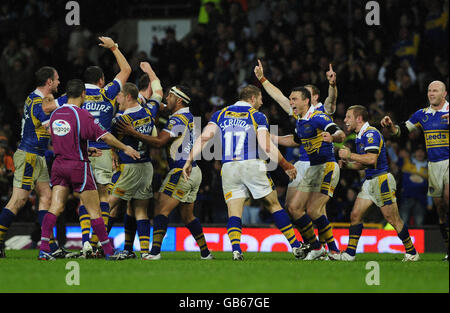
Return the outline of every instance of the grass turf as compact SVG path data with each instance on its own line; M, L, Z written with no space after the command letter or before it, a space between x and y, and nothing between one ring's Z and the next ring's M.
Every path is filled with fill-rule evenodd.
M421 254L421 261L414 263L402 263L402 254L358 254L356 262L308 261L295 260L291 253L244 253L244 262L231 261L231 252L215 252L216 260L201 260L198 252L163 252L161 261L146 261L138 259L114 262L97 259L82 260L76 259L61 259L54 261L37 261L38 250L7 250L7 258L0 260L0 293L11 292L65 292L72 293L76 292L175 293L341 293L351 292L372 293L437 293L449 293L449 263L442 261L443 254ZM66 264L70 261L78 262L80 270L80 284L71 286L66 284L66 275L70 275L70 269L66 269ZM374 268L365 269L368 261L376 261L379 265L379 285L366 285L366 277Z

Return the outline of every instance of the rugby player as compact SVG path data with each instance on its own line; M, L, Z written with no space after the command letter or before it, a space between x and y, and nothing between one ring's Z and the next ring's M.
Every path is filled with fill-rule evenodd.
M66 90L68 103L61 106L53 112L50 118L49 125L55 155L55 159L52 168L51 180L52 190L52 200L50 208L44 218L42 224L41 241L38 259L43 260L55 260L50 253L49 240L53 232L57 217L63 212L70 189L79 193L91 219L92 228L96 233L104 250L107 260L113 255L114 249L108 238L104 221L101 214L99 196L88 157L88 140L97 141L101 139L108 144L123 151L126 155L133 159L140 159L139 153L129 146L123 144L107 131L100 127L89 112L80 108L85 100L86 92L85 86L81 80L75 79L68 82ZM102 150L90 146L89 150L95 155L100 155Z
M448 219L449 197L449 126L448 121L449 103L446 99L447 93L445 84L440 81L434 81L429 84L427 96L428 96L429 106L414 113L408 121L395 125L389 116L385 116L381 121L381 125L387 128L392 135L396 137L407 135L410 132L422 130L424 134L428 159L429 186L428 195L432 197L438 213L441 233L447 246L447 256L443 259L448 261L448 244L449 232Z
M297 259L303 255L302 244L296 239L295 233L287 213L279 204L278 197L274 184L267 171L266 162L260 158L259 146L269 156L270 160L280 165L292 181L295 177L297 172L294 166L285 160L270 138L269 127L266 116L258 111L262 104L262 97L261 90L255 86L249 85L241 90L238 101L234 104L214 113L208 124L203 131L201 137L196 141L187 161L183 168L183 176L187 179L193 176L195 167L193 168L194 161L199 157L205 145L217 134L219 135L222 153L222 180L224 197L228 208L228 216L227 231L232 247L232 260L243 260L243 253L240 245L242 229L242 215L245 201L251 196L255 199L261 199L272 214L276 225L286 238L292 249L294 255Z
M43 98L49 96L56 92L60 82L58 72L53 67L43 66L35 74L37 88L30 93L25 102L22 122L21 141L18 148L13 157L15 168L13 186L13 191L10 199L6 205L2 210L0 216L0 258L5 257L5 246L4 242L8 230L15 217L19 211L26 203L32 191L35 190L38 196L39 201L38 210L38 220L40 225L51 203L51 191L49 183L49 174L44 155L49 143L50 135L45 127L49 121L51 108L43 105ZM51 237L50 247L54 257L64 257L66 250L60 249Z
M135 218L137 230L140 242L140 250L141 258L146 257L149 253L150 227L150 222L147 213L147 208L149 204L149 199L153 197L152 187L153 169L147 144L134 137L127 135L118 135L118 139L125 144L130 146L140 153L140 158L136 160L121 152L118 153L119 159L119 170L113 175L112 182L111 193L108 200L111 210L115 210L123 202L130 201L130 208L126 210L128 217ZM113 134L117 133L115 126L117 122L123 121L130 124L138 132L145 135L151 135L154 127L154 119L149 108L143 107L138 103L138 88L133 83L126 83L117 97L119 108L124 113L113 120ZM132 255L132 250L125 249L116 257L125 259Z
M339 254L330 254L329 257L334 260L350 261L354 261L358 242L363 230L363 218L368 209L374 204L380 209L387 222L391 224L397 232L399 237L402 241L406 251L403 261L418 261L420 257L416 251L409 234L408 228L401 218L399 213L395 195L396 187L396 181L392 174L388 172L388 162L384 139L382 135L376 128L371 126L368 122L369 118L369 114L366 108L360 105L355 105L348 108L344 121L348 131L357 133L356 142L356 153L352 153L349 148L346 147L339 150L339 157L344 160L344 164L348 169L359 170L365 169L365 176L363 185L361 190L358 194L351 213L351 224L349 232L349 242L346 250Z
M281 137L273 136L278 143L284 146L294 147L303 145L309 157L310 165L306 170L296 193L291 202L296 204L289 207L293 224L297 226L303 238L309 242L311 250L304 260L326 259L326 250L317 239L312 223L317 226L319 234L323 235L331 253L338 253L330 223L323 212L323 208L332 196L339 179L339 167L335 159L333 151L333 142L342 142L345 138L345 134L331 119L328 115L314 109L311 103L311 93L304 87L297 87L292 90L289 98L294 114L299 117L296 122L295 134Z
M159 196L156 203L153 224L153 240L150 254L141 257L146 260L159 260L162 243L167 230L169 220L168 215L179 205L182 220L191 233L200 248L201 258L208 260L214 258L208 249L200 220L194 216L194 205L202 178L202 174L200 169L194 162L191 176L187 179L182 177L182 170L195 139L194 128L194 118L189 109L191 99L190 90L185 86L173 86L166 97L167 107L172 114L161 132L155 137L139 133L128 124L122 122L118 124L124 134L134 136L140 140L149 144L154 147L159 148L166 146L168 151L169 171L159 191Z
M325 113L332 117L336 109L337 93L336 74L333 70L332 66L330 63L326 76L329 82L328 95L323 105L320 101L319 103L320 90L314 85L310 84L305 86L311 94L311 106L317 111ZM298 147L300 151L299 160L294 165L297 170L297 174L296 179L289 183L286 195L286 203L289 212L300 205L299 187L306 170L310 165L308 154L303 146ZM262 85L265 90L280 106L288 114L297 120L300 118L293 111L289 98L284 95L281 90L271 83L264 75L264 70L260 60L258 60L258 65L254 69L255 75ZM330 252L339 252L339 251L334 242L330 241L329 247ZM319 233L319 241L323 246L327 243L323 233ZM321 209L322 214L326 216L326 204ZM305 232L299 226L298 228L304 239Z

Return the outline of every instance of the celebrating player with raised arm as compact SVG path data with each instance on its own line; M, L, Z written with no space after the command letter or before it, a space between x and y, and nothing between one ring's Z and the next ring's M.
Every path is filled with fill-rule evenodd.
M286 201L288 210L290 213L297 210L301 205L302 197L300 194L300 184L306 172L310 165L309 156L302 144L300 147L300 155L299 160L293 165L297 168L298 174L295 180L288 185L288 190L286 194ZM326 74L329 84L329 94L325 101L325 105L318 102L319 94L319 89L313 85L306 85L305 88L311 93L311 109L331 115L335 112L337 96L336 77L336 73L332 70L332 65L330 64L329 70ZM284 111L297 120L300 118L296 112L295 114L291 105L291 100L285 96L280 90L265 78L262 64L258 59L258 66L255 67L254 72L256 76L266 91L281 107ZM328 232L319 232L319 239L321 244L329 243L328 247L331 253L339 253L338 249ZM296 225L305 241L311 238L315 243L315 235L313 238L310 233L306 234L309 228L302 227L299 223ZM326 201L320 209L320 215L326 216ZM301 98L294 96L293 102ZM274 142L278 138L283 141L281 137L274 137ZM283 138L289 140L290 135ZM331 224L330 226L331 235L332 233Z
M6 257L4 241L8 230L15 217L19 211L25 204L32 190L36 190L39 200L38 222L42 225L42 220L51 204L51 191L49 183L49 174L44 154L48 146L50 135L45 127L49 121L49 110L43 107L43 98L50 96L57 91L59 83L59 76L57 71L52 67L44 66L35 73L37 87L26 99L24 107L24 113L22 121L21 141L17 150L14 155L14 167L15 167L12 196L6 205L2 210L0 216L0 258ZM51 241L51 249L54 257L63 257L66 251L58 247L52 238Z
M285 160L270 138L268 121L265 115L257 110L262 106L262 97L260 89L252 85L243 88L239 96L239 101L234 104L214 113L208 124L203 131L201 137L196 141L187 161L183 168L183 174L186 179L193 175L192 164L200 155L203 148L216 134L220 134L220 143L222 147L222 180L224 197L228 207L228 221L227 226L228 234L232 247L232 254L233 260L242 260L243 256L240 244L242 225L241 219L245 201L251 196L255 199L262 199L272 215L277 226L286 238L291 246L294 256L298 258L303 257L304 251L296 236L288 215L279 203L276 190L272 180L267 172L265 161L259 158L259 146L269 156L270 160L279 164L292 181L295 177L297 172L294 166Z
M136 131L128 124L118 122L118 127L125 134L133 136L144 142L158 148L166 146L168 150L168 158L170 170L163 182L159 192L159 197L155 206L155 211L152 248L149 254L142 257L146 260L159 260L162 243L167 230L169 220L167 216L181 203L181 218L199 246L202 260L214 259L208 248L199 219L194 216L194 204L202 179L201 169L195 163L192 174L188 180L182 177L182 170L195 139L194 128L194 118L189 109L191 98L189 87L181 86L173 86L166 97L167 107L172 113L163 130L156 137L143 134Z
M395 197L396 183L392 174L388 172L388 163L384 139L381 133L375 128L368 123L369 117L367 109L363 106L357 105L348 108L344 122L346 123L348 131L357 133L356 144L357 153L353 153L347 148L343 148L339 150L339 157L344 160L346 167L357 170L365 169L365 177L362 189L358 194L351 213L351 224L349 232L349 240L347 250L339 254L330 254L330 258L334 260L350 261L354 260L359 239L362 233L363 227L363 218L368 209L374 204L379 207L387 222L391 224L397 232L399 237L402 241L406 251L403 261L419 261L419 255L416 251L409 234L408 228L400 217Z
M445 98L447 94L446 87L444 83L440 81L432 81L428 87L428 96L429 106L414 113L409 120L398 125L394 124L390 117L386 116L381 120L381 125L389 130L392 135L396 137L404 135L412 131L416 131L422 128L425 138L426 148L428 156L429 188L428 195L432 197L437 209L439 220L441 233L447 245L447 255L444 259L448 260L448 234L449 230L448 221L449 195L449 126L448 122L449 104Z
M126 83L131 72L131 68L118 46L110 37L99 37L100 42L99 46L110 50L114 55L120 70L112 82L105 85L105 77L102 69L98 66L91 66L86 69L84 74L84 78L86 90L86 97L82 107L91 113L94 118L105 130L109 131L111 127L113 119L117 110L117 105L115 99L124 84ZM89 141L89 147L94 147L102 150L102 155L97 157L89 157L93 168L93 173L98 189L103 218L108 228L112 227L112 219L110 219L110 210L108 202L108 185L111 181L113 172L111 147L103 141ZM87 211L83 203L79 209L79 217L82 230L82 241L83 243L82 256L89 256L92 252L92 246L97 247L97 237L94 233L91 239L91 245L89 245L89 237L90 225ZM67 96L62 96L56 100L58 104L64 104L67 100Z
M139 153L129 146L124 145L108 132L100 127L88 111L80 108L85 99L86 93L85 86L81 80L75 79L68 82L66 90L68 103L61 106L53 112L50 118L50 131L55 154L55 160L52 167L51 181L52 187L52 202L49 210L43 219L40 250L38 260L50 260L54 259L50 252L49 240L53 232L57 217L63 212L66 200L71 188L76 192L80 192L80 196L90 216L92 228L96 233L104 250L107 260L113 255L113 248L107 234L104 221L101 214L99 198L88 156L88 140L97 141L101 139L108 144L122 151L132 159L140 159ZM102 151L96 148L90 147L90 151L95 155L101 155Z

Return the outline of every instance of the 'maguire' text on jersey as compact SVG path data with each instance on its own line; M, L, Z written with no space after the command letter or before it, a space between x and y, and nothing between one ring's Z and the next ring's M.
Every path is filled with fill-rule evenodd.
M116 104L115 99L121 88L121 83L118 79L114 79L113 81L102 88L92 84L85 84L86 92L86 96L82 108L90 112L95 119L105 130L110 131L112 124L112 120L114 117L116 109ZM89 147L94 147L100 149L107 149L111 148L107 144L100 140L99 142L89 141ZM58 104L62 104L67 102L67 96L65 95L58 98Z
M38 90L36 88L27 98L25 102L24 111L22 122L21 141L18 148L29 153L34 153L43 157L48 146L50 135L43 125L49 122L50 115L45 114L42 108L42 103L44 95Z
M449 104L447 101L441 110L437 111L433 110L431 106L427 108L419 110L412 115L410 119L406 123L406 125L410 131L417 128L421 128L424 133L427 153L428 155L428 160L432 162L437 162L449 159L449 126L447 120L441 118L443 115L449 113Z
M221 132L222 156L222 163L233 161L247 160L254 159L259 159L257 135L257 131L261 129L268 130L269 126L266 116L252 107L249 103L243 101L239 101L234 104L214 113L209 122L216 124L219 128Z

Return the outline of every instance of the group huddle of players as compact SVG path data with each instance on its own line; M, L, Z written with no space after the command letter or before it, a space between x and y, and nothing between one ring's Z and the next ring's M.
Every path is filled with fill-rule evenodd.
M137 233L140 246L140 259L157 260L161 258L161 247L169 222L168 215L179 206L182 219L196 241L203 259L215 259L208 248L200 221L194 215L194 204L203 176L196 163L202 156L203 149L212 141L221 146L223 195L228 208L227 232L231 243L233 260L244 260L241 247L242 215L247 198L261 199L271 214L276 225L289 242L295 258L305 260L331 260L354 261L365 214L372 204L379 207L386 220L394 227L405 248L404 261L419 261L419 255L399 214L395 196L396 182L389 170L384 139L380 131L368 124L369 116L366 106L354 105L348 108L344 122L348 131L356 133L356 153L344 147L338 151L339 161L335 156L333 142L342 143L347 135L332 120L337 98L336 75L331 66L326 75L329 82L328 96L322 105L319 101L319 90L313 85L293 88L288 98L264 76L263 65L259 60L254 72L263 88L295 122L295 134L284 136L270 135L267 117L258 110L262 105L262 91L252 84L242 88L237 102L215 112L200 135L195 134L194 118L189 109L191 102L190 88L181 85L173 86L164 94L160 81L148 62L140 63L143 73L137 86L127 81L132 70L115 41L107 37L99 37L101 47L112 50L120 69L114 80L107 85L101 68L93 66L86 69L83 81L76 79L68 81L64 95L56 99L51 95L57 91L59 79L56 69L46 66L36 71L37 87L26 99L22 124L22 140L14 156L15 173L12 197L0 213L0 257L5 257L5 238L12 221L33 189L39 197L38 219L42 229L39 259L104 257L108 260L121 260L138 257L132 247ZM433 81L428 88L429 107L416 112L408 121L395 125L387 115L380 123L394 136L402 136L419 128L423 129L429 161L429 195L434 199L442 224L446 226L448 248L449 142L448 105L446 87L441 81ZM326 205L339 181L341 167L365 171L365 179L352 210L348 245L346 251L339 251L326 212ZM78 212L82 233L82 248L80 252L70 252L59 246L54 239L53 228L70 192L79 193L80 205ZM149 149L166 147L169 170L158 192L154 194L152 188L153 167ZM266 157L281 167L290 178L286 199L286 208L281 207L276 190L267 168ZM127 206L124 218L125 244L123 251L116 251L107 236L123 204ZM300 147L300 158L294 165L286 161L277 148L277 144L290 147ZM51 139L55 158L49 175L44 155ZM161 110L168 111L170 115L163 129L157 133L155 124ZM150 201L155 201L152 244L150 248L150 222L147 212ZM303 242L296 237L294 227L300 231ZM314 231L314 224L318 231L318 237Z

